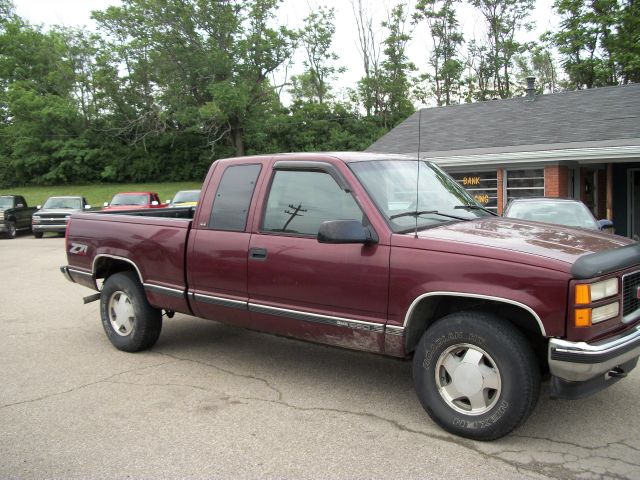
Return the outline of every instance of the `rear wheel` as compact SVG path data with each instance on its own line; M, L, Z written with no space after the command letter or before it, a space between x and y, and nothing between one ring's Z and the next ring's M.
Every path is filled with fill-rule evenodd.
M118 349L129 352L135 352L147 349L153 346L158 339L161 331L162 323L161 310L153 307L148 303L144 290L135 273L131 272L120 272L109 277L106 282L101 293L100 311L103 327L111 343Z
M424 333L414 355L413 374L416 391L422 405L434 421L446 430L457 435L478 440L493 440L508 434L527 418L535 406L539 395L540 375L538 364L533 351L521 332L509 322L484 312L460 312L441 318Z

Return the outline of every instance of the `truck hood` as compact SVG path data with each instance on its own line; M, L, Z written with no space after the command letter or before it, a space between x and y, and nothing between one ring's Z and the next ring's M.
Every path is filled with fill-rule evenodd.
M39 210L33 215L50 215L61 216L70 215L82 211L81 209L60 209L54 208L56 209L45 209L43 208Z
M513 254L517 253L546 258L572 264L580 257L589 254L617 248L636 243L628 238L596 231L568 227L538 222L507 218L490 217L482 219L459 222L418 232L418 238L442 241L457 245L460 253L472 246L475 253L490 256L496 256L497 251ZM428 248L425 242L423 247ZM513 255L509 256L515 261Z

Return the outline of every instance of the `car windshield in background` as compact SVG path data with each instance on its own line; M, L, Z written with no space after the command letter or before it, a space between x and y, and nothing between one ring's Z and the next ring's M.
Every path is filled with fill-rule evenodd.
M147 205L149 199L148 195L144 194L116 194L113 198L110 204L112 206L142 206Z
M45 209L82 209L82 202L80 199L76 198L50 197L44 204L43 207Z
M413 230L416 226L416 212L417 214L417 228L422 229L450 222L469 220L493 215L481 206L454 180L437 166L426 161L398 160L383 160L379 161L354 162L349 165L387 220L394 232L401 233Z
M544 222L558 224L566 226L593 229L598 229L598 225L596 220L585 205L580 202L562 201L557 201L542 199L538 200L515 201L508 209L505 216L509 218L514 218Z
M199 200L200 192L199 190L197 191L182 191L177 193L171 203L177 203L196 202Z
M13 207L13 198L11 197L0 197L0 208L3 209L8 209Z

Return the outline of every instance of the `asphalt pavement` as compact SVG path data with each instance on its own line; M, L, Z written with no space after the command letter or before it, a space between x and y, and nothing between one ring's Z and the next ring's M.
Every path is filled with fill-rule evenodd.
M12 240L0 239L0 478L218 478L227 479L428 478L485 479L536 478L640 478L640 368L616 385L587 399L576 401L548 400L548 385L543 385L540 401L526 424L505 438L488 444L457 438L439 429L422 409L413 390L410 363L387 358L271 336L182 315L165 320L161 337L153 350L131 355L112 348L100 324L98 302L83 305L81 298L93 292L65 280L58 270L66 261L63 238L22 235Z

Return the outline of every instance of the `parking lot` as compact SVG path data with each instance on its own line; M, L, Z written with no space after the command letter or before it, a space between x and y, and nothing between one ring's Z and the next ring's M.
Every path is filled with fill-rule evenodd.
M508 478L640 478L640 369L609 389L582 401L551 401L545 384L537 408L526 424L506 438L490 443L475 442L448 435L436 426L423 411L413 391L410 363L256 333L178 314L165 322L160 340L152 350L136 354L121 353L110 345L101 327L97 302L84 306L81 299L92 291L66 281L57 268L66 263L63 238L22 235L13 240L0 240L0 360L0 478Z

